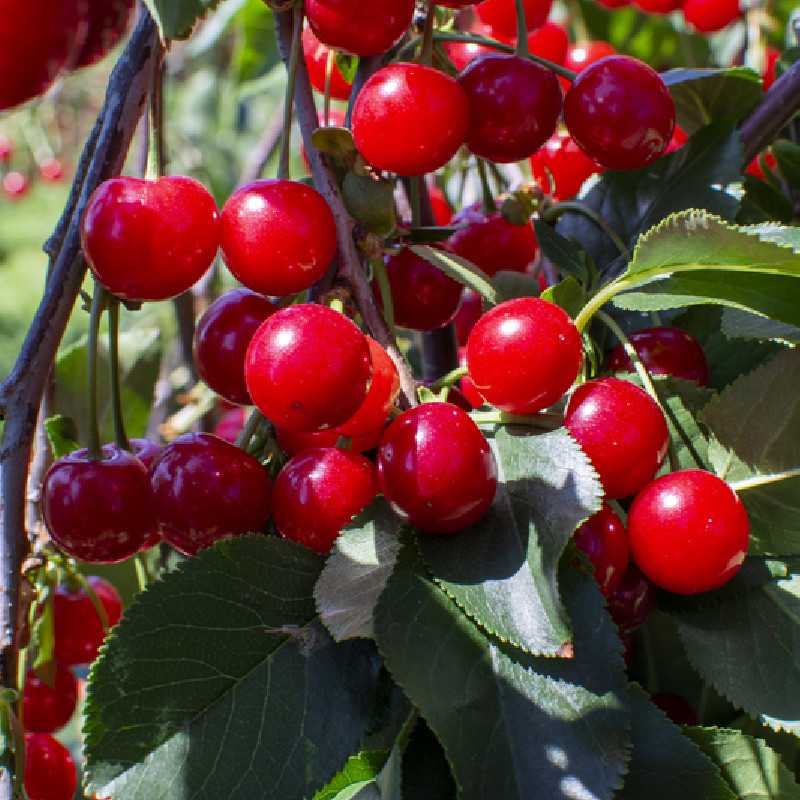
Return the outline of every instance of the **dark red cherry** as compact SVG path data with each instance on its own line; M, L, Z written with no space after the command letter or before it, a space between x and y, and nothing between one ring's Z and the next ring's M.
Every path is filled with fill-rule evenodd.
M629 563L629 548L627 531L619 516L605 503L601 510L580 526L574 534L574 542L588 557L594 566L595 576L604 595L609 596L618 588Z
M134 455L110 443L102 448L103 459L90 459L87 449L78 450L56 461L45 475L42 498L44 519L50 536L59 548L70 556L92 563L116 563L134 555L157 529L152 507L152 499L147 469Z
M684 698L674 694L666 693L660 693L652 695L651 702L664 712L671 721L678 725L699 725L699 720L696 711Z
M219 245L219 216L214 199L200 183L192 178L176 176L151 181L128 177L114 178L100 185L92 195L82 221L81 236L84 253L96 277L114 295L129 301L156 301L168 299L186 291L203 275L213 262Z
M663 461L668 449L669 433L663 412L648 394L634 384L615 378L604 378L587 382L577 387L570 398L565 414L565 425L593 463L603 485L607 497L613 499L630 496L642 489L653 477Z
M515 0L485 0L477 6L478 16L483 23L491 28L498 38L507 39L516 39L517 24ZM553 0L524 0L527 29L531 31L543 25L548 18Z
M29 800L73 800L77 787L77 774L75 765L68 750L48 733L25 733L25 755L24 788Z
M414 9L414 0L371 0L367 4L361 0L306 0L305 11L310 25L319 40L329 46L362 56L377 55L389 50L401 37L411 25Z
M378 474L381 489L396 511L425 533L448 534L457 532L479 521L489 509L494 499L497 481L497 466L490 448L483 435L468 414L450 403L432 403L415 407L396 418L385 433L378 453Z
M670 13L680 8L683 4L685 0L632 0L634 4L647 13L664 14Z
M104 57L109 51L119 43L128 28L135 6L135 0L91 0L88 4L88 29L84 43L77 61L77 66L82 67L95 63Z
M329 56L331 49L319 41L311 28L305 28L302 35L302 43L305 60L311 84L321 94L325 94ZM335 99L345 101L349 99L352 86L344 77L334 58L331 66L330 85L330 96Z
M739 18L741 14L739 0L685 0L682 9L685 21L700 33L709 33L721 30L729 25Z
M716 589L728 582L742 567L749 545L749 518L744 505L727 483L711 473L700 470L688 470L668 474L647 485L635 499L629 513L629 534L633 558L644 574L656 585L671 592L689 595Z
M652 584L641 573L634 564L630 564L616 589L607 599L609 612L619 628L622 635L626 636L641 626L656 606L656 591Z
M473 153L495 162L506 163L518 161L533 154L554 132L562 106L561 91L555 74L539 64L518 56L499 54L487 54L473 61L461 74L458 80L469 100L470 120L466 142Z
M356 146L365 160L378 169L406 176L422 175L437 170L448 162L465 141L469 120L468 102L463 90L455 79L430 67L409 63L395 63L378 70L368 79L357 98L352 115L352 130Z
M535 258L538 251L538 244L531 224L518 225L509 222L499 213L485 215L473 207L462 211L453 218L452 225L465 225L447 241L452 251L475 264L490 276L501 270L524 272Z
M502 303L485 313L473 328L467 343L467 361L470 375L478 392L490 403L505 411L530 415L557 402L575 381L582 363L582 340L571 319L560 307L537 298L519 298Z
M283 309L268 319L255 334L247 353L245 370L248 389L255 404L276 426L294 430L313 431L346 423L358 410L365 400L372 374L369 345L361 331L346 317L324 306L309 304L300 304Z
M292 431L276 427L276 438L281 449L290 457L311 449L318 448L335 447L343 435L336 428L313 432ZM352 452L363 453L375 449L379 444L383 434L384 426L363 435L350 437Z
M463 290L461 303L454 319L458 343L463 346L466 345L469 334L480 317L483 313L483 302L481 297L477 292L466 288Z
M239 435L242 431L249 415L249 411L245 408L241 407L237 407L224 412L214 428L213 433L220 438L231 443L235 443Z
M585 181L591 176L603 170L601 166L588 157L568 134L556 131L539 151L532 156L530 160L533 176L542 189L557 200L564 200L575 196Z
M565 66L569 69L579 73L590 65L598 61L603 58L616 54L616 50L610 43L600 40L587 41L579 42L569 45L565 61ZM564 87L566 88L570 87L568 83Z
M153 465L162 452L162 448L150 439L138 438L130 439L131 450L136 457L141 461L145 468L149 470Z
M31 669L26 676L23 697L23 723L26 730L32 732L52 733L65 726L71 719L77 705L78 685L77 679L71 670L62 664L56 664L54 685L50 686Z
M418 256L409 249L405 248L386 259L386 271L392 295L396 325L414 330L427 331L438 329L451 322L455 315L461 298L462 286L424 259ZM373 292L378 303L382 306L379 284L373 281Z
M244 365L247 349L257 329L277 308L265 297L245 289L235 289L219 297L206 311L197 325L194 341L194 358L200 377L213 390L231 403L248 405L252 403L246 387Z
M698 341L688 333L680 329L671 327L655 327L635 332L629 336L631 343L645 366L652 375L668 375L696 382L703 386L707 385L709 377L709 368L704 352ZM633 372L633 364L621 345L612 351L607 360L607 367L610 371L621 372Z
M88 593L82 587L74 591L62 584L57 588L54 598L54 634L55 642L54 653L57 662L66 666L91 663L96 657L106 634L102 621ZM97 576L89 576L87 580L105 611L109 628L113 627L122 616L123 605L119 594L113 585L106 580Z
M283 537L296 541L322 554L328 553L342 529L373 500L378 490L374 465L362 455L333 447L307 450L293 457L285 466L276 480L274 494L274 515L276 527Z
M152 480L156 511L164 540L185 555L193 555L219 540L261 531L266 524L270 513L271 482L265 470L257 460L239 448L209 433L184 434L167 446L152 470Z
M653 161L663 153L670 142L675 122L675 106L662 78L647 64L626 56L610 56L594 63L580 73L567 94L564 104L564 119L569 132L578 144L591 158L611 169L637 169Z
M337 245L335 221L328 205L316 190L304 184L285 180L259 180L241 187L229 198L222 211L221 246L226 264L235 277L248 288L265 295L280 296L305 291L324 276L336 252Z

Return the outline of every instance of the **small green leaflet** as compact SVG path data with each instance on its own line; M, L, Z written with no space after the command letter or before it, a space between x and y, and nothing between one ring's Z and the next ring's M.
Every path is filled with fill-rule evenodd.
M222 1L220 0L143 0L157 24L163 40L188 38L195 24Z

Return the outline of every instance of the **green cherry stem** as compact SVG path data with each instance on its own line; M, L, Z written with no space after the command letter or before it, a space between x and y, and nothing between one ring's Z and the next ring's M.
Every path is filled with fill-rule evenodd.
M563 415L551 412L540 412L534 415L519 415L497 410L491 411L472 411L470 416L476 424L522 425L552 430L560 427L563 423Z
M758 475L736 482L730 484L731 488L737 493L793 479L800 478L800 467L776 473L765 475Z
M102 460L102 454L100 438L97 391L98 357L99 335L101 318L106 304L106 291L99 282L95 281L91 307L89 328L87 344L88 354L88 373L89 383L88 414L88 456L94 460Z
M111 377L112 409L116 444L122 449L130 451L131 447L125 429L122 401L121 382L119 359L119 326L120 306L119 299L109 296L108 313L109 320L108 325L109 360Z
M481 185L483 208L485 214L489 215L496 212L497 208L488 178L485 160L477 156L476 160L478 173Z
M542 215L544 222L553 223L561 216L566 213L572 212L581 214L594 223L609 237L628 263L631 258L630 251L620 236L608 223L605 219L583 203L575 201L569 201L556 204L547 209Z
M385 264L382 258L376 258L371 261L374 276L378 284L383 310L384 317L392 336L396 338L395 320L394 313L393 299L386 269Z
M419 60L422 65L431 66L433 62L434 26L436 8L434 3L430 1L425 21L422 40L422 46Z
M452 370L434 382L430 388L435 392L447 387L453 386L462 378L468 375L468 369L465 367L459 367Z
M237 438L236 442L236 446L242 449L247 450L252 439L265 419L258 409L254 409L249 416L243 429Z
M284 107L283 132L278 171L278 178L286 180L290 175L290 161L291 139L294 100L297 71L301 48L303 9L302 4L298 3L292 10L293 18L293 30L288 71L288 76L286 90L286 99Z
M524 0L515 0L516 4L517 34L517 42L515 54L521 58L525 58L529 57L528 40L528 33L526 15L524 4Z

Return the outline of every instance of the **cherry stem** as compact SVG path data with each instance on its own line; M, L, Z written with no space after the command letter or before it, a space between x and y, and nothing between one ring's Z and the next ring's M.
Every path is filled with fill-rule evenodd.
M372 268L374 276L378 284L383 310L383 315L392 336L396 338L396 334L392 293L384 261L380 258L372 259Z
M261 424L265 419L258 409L254 409L251 413L243 429L237 438L235 443L237 447L246 450L256 432Z
M330 123L331 97L331 87L333 71L336 65L335 58L335 51L330 49L327 56L324 93L323 118L324 127L328 127Z
M453 386L462 378L468 375L468 369L465 367L459 367L452 370L435 381L430 388L435 392L447 387Z
M91 460L102 460L102 453L100 441L97 390L98 356L99 334L101 318L106 304L106 291L99 282L95 281L90 316L90 320L87 344L88 356L89 395L88 402L88 455Z
M525 58L529 56L528 41L528 32L525 7L524 6L524 0L515 0L516 4L517 34L517 42L515 54L521 58Z
M137 555L132 559L134 567L139 591L143 592L147 589L148 583L147 573L141 553Z
M560 427L563 423L563 415L552 412L540 412L534 415L519 415L497 410L483 412L477 411L470 412L470 416L476 424L524 425L552 430Z
M433 61L434 28L435 12L435 3L431 0L429 4L424 26L422 41L422 46L419 60L422 65L431 66Z
M295 89L301 44L303 12L302 4L296 4L292 11L293 18L292 36L288 69L286 92L286 100L284 106L283 131L278 172L278 179L288 180L290 176L290 162L291 136Z
M484 213L488 215L496 212L497 208L488 178L485 161L481 157L476 157L477 169L481 185L483 206Z
M544 222L553 223L564 214L570 212L579 213L596 224L613 242L621 254L629 262L631 258L630 252L624 241L602 216L586 205L577 201L569 201L556 204L547 209L542 215Z
M422 179L418 176L414 176L409 179L407 186L408 186L409 202L411 207L412 221L412 227L417 228L421 227L421 219L422 215L421 208L421 190L420 183Z
M736 482L730 484L730 487L737 493L781 482L785 480L790 480L800 478L800 467L781 472L765 475L758 475Z
M108 336L112 399L112 406L116 445L125 450L130 451L131 447L126 433L123 412L119 358L119 328L120 304L117 298L110 295L108 309Z
M150 180L154 180L164 175L167 163L164 113L163 108L163 90L164 82L163 59L155 59L153 66L153 72L152 87L149 98L149 119L148 156L145 177Z

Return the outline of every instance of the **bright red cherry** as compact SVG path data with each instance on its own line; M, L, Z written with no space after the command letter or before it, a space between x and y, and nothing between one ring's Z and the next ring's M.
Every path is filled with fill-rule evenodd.
M766 61L762 75L763 87L766 92L775 81L777 77L776 67L781 54L776 48L769 46L766 49Z
M455 79L430 67L409 63L395 63L378 70L366 82L355 103L352 118L352 130L356 146L364 159L376 168L406 176L422 175L437 170L450 160L465 140L469 122L469 105L464 91Z
M219 244L219 215L214 199L198 181L188 177L174 176L152 181L129 177L111 179L100 185L92 195L82 221L81 236L84 253L96 277L114 295L129 301L160 301L176 296L188 290L213 263Z
M516 39L517 25L515 0L485 0L477 6L478 16L483 23L491 28L498 38L509 39ZM552 0L524 0L526 24L529 31L536 29L544 24L550 12Z
M251 400L246 387L244 365L247 349L257 329L277 308L265 297L245 289L235 289L219 297L206 311L197 325L194 341L194 357L200 377L212 389L231 403L250 405Z
M602 167L588 157L568 134L556 131L548 140L540 150L532 156L530 160L533 176L542 189L557 200L564 200L575 196L585 181L592 175L602 171Z
M77 67L82 67L95 63L104 57L111 49L117 45L124 35L130 22L135 6L135 0L91 0L88 5L88 31L80 54L77 59Z
M660 693L651 696L651 702L664 712L671 721L678 725L699 725L699 720L696 711L683 697L674 694L666 693Z
M569 41L567 32L563 27L553 22L548 21L538 28L528 34L528 49L530 54L535 55L557 64L564 64L567 56Z
M462 211L454 217L452 224L464 226L448 240L450 249L455 253L475 264L490 276L502 270L524 272L537 255L538 246L534 231L530 224L519 225L508 222L500 213L485 215L473 207Z
M619 516L605 503L601 510L591 517L577 529L574 535L575 544L586 554L594 566L595 576L604 595L609 596L618 588L629 563L629 548L627 532Z
M77 787L77 774L75 765L68 750L48 733L25 733L25 756L24 787L29 800L73 800Z
M481 408L486 402L485 398L478 391L472 378L467 373L459 382L459 386L461 393L467 402L469 410L474 409ZM458 353L459 367L467 367L467 354L466 347L459 347Z
M26 675L23 698L23 719L25 730L32 732L52 733L65 726L71 718L77 705L78 685L76 677L69 668L61 664L56 665L54 686L50 686L30 669Z
M778 168L777 160L771 150L767 150L752 159L745 169L746 173L763 181L767 181L767 177L761 165L761 158L763 157L767 168L773 172Z
M587 67L603 58L616 54L616 50L610 43L600 40L590 41L577 42L569 46L566 57L565 66L571 70L576 72L580 72Z
M499 163L515 162L527 157L536 151L554 131L561 111L562 101L561 91L555 74L541 65L518 56L499 54L487 54L473 61L461 74L458 80L468 98L470 110L470 123L467 135L467 144L474 154Z
M311 28L305 28L302 35L302 46L311 85L321 94L325 94L329 56L331 49L319 41ZM352 86L345 78L334 58L332 65L330 79L330 97L347 102L350 96Z
M618 586L607 599L609 612L619 628L622 635L626 636L641 626L656 606L656 591L652 584L641 573L634 564L630 564L623 576Z
M411 25L414 9L414 0L370 0L369 4L361 0L306 0L305 11L310 25L319 40L329 46L362 56L377 55L389 50L401 37Z
M696 30L702 33L708 33L721 30L739 18L740 12L739 0L685 0L682 10L685 20Z
M668 154L678 150L685 145L689 138L685 131L680 126L676 124L669 144L664 154Z
M221 245L226 264L235 277L251 290L267 295L282 296L306 290L323 277L336 253L337 243L335 222L331 211L324 199L315 189L302 183L273 179L256 181L241 187L229 198L222 211Z
M626 56L610 56L591 65L579 74L566 96L564 108L564 119L571 135L587 155L610 169L635 169L646 165L660 156L670 142L675 122L675 109L673 101L659 74L642 62Z
M39 172L42 178L49 182L59 182L64 176L64 167L61 161L56 158L48 158L39 165Z
M116 563L136 554L157 528L152 509L152 499L147 469L134 455L112 444L102 447L102 459L91 459L86 449L73 452L55 462L46 473L43 488L43 514L49 534L58 547L70 556L92 563Z
M11 171L5 175L2 182L3 188L8 197L13 200L21 199L30 189L30 183L27 177L23 173L16 171Z
M0 132L0 163L9 163L14 153L15 148L13 140Z
M88 593L82 587L74 591L63 585L58 587L54 596L54 617L55 659L61 664L68 666L91 663L97 657L98 651L105 638L106 633L102 622ZM122 616L123 605L119 594L113 585L106 580L97 576L89 576L87 580L105 611L109 628L113 627Z
M740 570L747 553L749 542L749 518L744 505L728 484L711 473L700 470L686 470L665 475L646 486L634 500L628 519L631 549L634 560L645 575L656 585L671 592L688 595L709 591L725 584Z
M328 553L342 529L373 500L378 490L374 466L365 456L333 447L307 450L293 457L285 466L276 480L274 494L274 515L276 527L283 537L296 541L322 554Z
M438 329L451 322L455 315L461 298L462 286L424 259L418 256L409 249L405 248L386 260L386 271L392 295L396 325L414 330L427 331ZM380 305L381 299L378 283L373 281L373 292Z
M685 0L633 0L634 4L647 13L664 14L670 13L680 8L683 4Z
M277 426L295 430L313 431L346 423L358 410L365 399L372 375L369 346L366 338L351 320L323 305L301 304L283 309L268 319L255 334L247 353L245 370L248 389L253 400L267 418Z
M481 55L497 52L491 48L472 42L445 42L445 49L448 56L458 71L462 71L465 67ZM487 28L482 27L478 29L473 28L471 32L491 37L491 31Z
M248 409L241 407L237 407L226 411L219 420L213 430L214 435L231 443L235 443L239 435L242 431L246 423L249 413Z
M576 388L569 400L565 414L565 425L590 459L599 475L607 497L613 499L634 495L651 480L663 461L668 449L669 433L663 412L648 394L634 384L615 378L604 378L587 382Z
M702 386L707 385L709 377L709 368L703 349L695 338L683 330L671 327L655 327L635 332L629 336L631 343L645 366L652 375L668 375L696 382ZM610 371L621 372L633 372L633 364L621 345L612 351L607 360L607 367Z
M452 216L452 210L445 194L437 185L433 184L428 187L428 192L436 225L442 226L446 226L450 223Z
M475 423L464 411L449 403L432 403L415 407L396 418L385 433L378 453L378 472L381 489L396 511L425 533L448 534L457 532L479 521L489 509L495 496L497 480L497 466L489 445Z
M505 411L523 414L535 413L557 402L575 381L582 363L582 340L571 319L560 307L537 298L519 298L502 303L485 313L473 328L467 343L467 359L469 371L477 390L488 402Z
M461 303L454 319L457 338L459 345L466 345L469 334L483 313L483 302L481 297L477 292L466 288L463 290Z
M339 440L344 435L336 429L330 429L313 432L292 431L276 427L276 438L281 449L290 457L311 449L335 447ZM375 449L379 444L383 434L384 425L364 435L351 436L351 448L353 452L363 453Z

